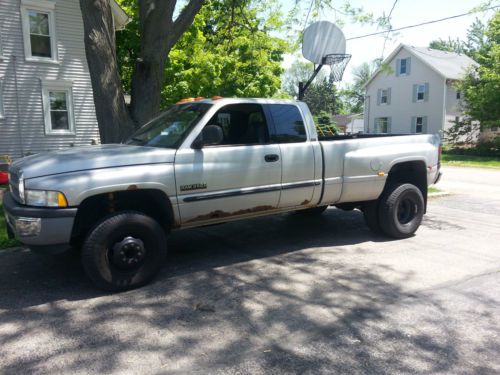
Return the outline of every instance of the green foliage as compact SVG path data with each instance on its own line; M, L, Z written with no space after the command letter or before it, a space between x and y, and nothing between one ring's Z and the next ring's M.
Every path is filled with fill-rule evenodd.
M470 119L479 121L482 127L489 127L500 126L500 11L497 11L489 22L485 35L485 41L481 48L475 54L476 61L481 65L472 69L463 81L458 84L458 88L464 95L464 112Z
M321 70L318 74L314 81L308 88L303 99L308 105L313 115L318 115L323 111L331 114L338 113L342 110L343 105L338 95L338 91L332 79L326 75L325 70ZM298 86L299 82L304 82L308 81L314 70L314 66L312 63L296 60L289 69L286 70L283 76L282 90L291 97L298 97Z
M468 167L491 168L500 168L500 156L479 156L472 154L462 154L448 153L442 155L442 161L444 165L454 166L461 167Z
M463 41L458 38L453 39L449 36L447 40L441 39L431 41L429 45L430 48L444 51L460 53L461 54L465 54L474 59L476 59L479 52L484 48L487 43L486 32L486 26L482 21L477 18L470 27L467 32L466 40Z
M338 134L340 130L332 120L329 113L324 111L320 111L318 115L314 117L317 132L321 136L330 136Z
M0 199L0 249L8 248L18 246L20 245L18 241L11 239L8 238L7 235L6 227L5 218L2 206L2 200ZM3 189L5 187L1 186L0 187L0 193ZM0 197L1 198L2 194L0 194Z
M375 60L370 63L366 62L352 69L353 79L353 83L345 88L341 93L341 97L344 103L344 107L345 113L350 114L359 113L363 112L364 104L365 89L364 86L379 67L383 69L390 69L392 68L382 67L380 60Z
M262 3L245 0L208 0L195 19L192 25L183 35L171 51L165 69L165 84L162 91L162 105L166 106L186 97L207 97L218 95L229 97L274 97L281 87L281 62L284 53L289 51L289 44L280 38L271 36L270 31L280 30L283 25L279 12L267 13ZM120 32L117 39L119 64L121 69L121 75L126 92L130 91L131 74L140 50L140 38L138 30L138 12L136 0L119 0L120 4L125 8L133 20L124 31ZM277 1L271 1L268 5L277 7Z

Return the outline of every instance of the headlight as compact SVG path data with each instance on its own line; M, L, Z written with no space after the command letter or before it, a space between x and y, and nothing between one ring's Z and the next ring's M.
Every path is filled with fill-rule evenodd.
M26 190L24 193L25 199L25 203L30 206L51 207L66 207L68 206L66 198L63 193L55 191L31 190Z
M25 203L25 197L24 180L22 172L19 176L18 188L19 196L20 199L23 204Z

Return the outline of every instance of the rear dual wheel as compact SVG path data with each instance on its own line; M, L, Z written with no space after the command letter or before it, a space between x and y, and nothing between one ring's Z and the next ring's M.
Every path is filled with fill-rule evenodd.
M394 238L406 238L412 236L420 226L423 217L425 204L421 191L415 186L411 184L401 184L390 186L377 201L370 202L365 205L363 210L365 221L370 229L376 233L382 233Z

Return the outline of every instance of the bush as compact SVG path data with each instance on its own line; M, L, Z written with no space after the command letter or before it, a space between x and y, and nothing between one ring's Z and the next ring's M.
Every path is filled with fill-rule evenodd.
M494 140L488 141L478 142L475 146L466 148L457 146L451 146L449 145L443 148L443 152L448 154L459 155L485 156L500 157L500 137L496 137Z

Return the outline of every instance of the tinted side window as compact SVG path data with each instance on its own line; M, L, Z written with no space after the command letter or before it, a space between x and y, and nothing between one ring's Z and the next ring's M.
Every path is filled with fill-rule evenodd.
M261 105L255 104L235 104L233 105L228 105L219 110L212 118L207 125L217 125L221 127L224 135L224 139L220 145L241 145L264 144L268 143L269 138L268 131L268 127L264 113Z
M300 112L296 106L284 104L278 104L274 105L269 105L269 109L271 113L275 127L276 133L271 135L271 142L284 143L306 142L307 137L303 119Z

